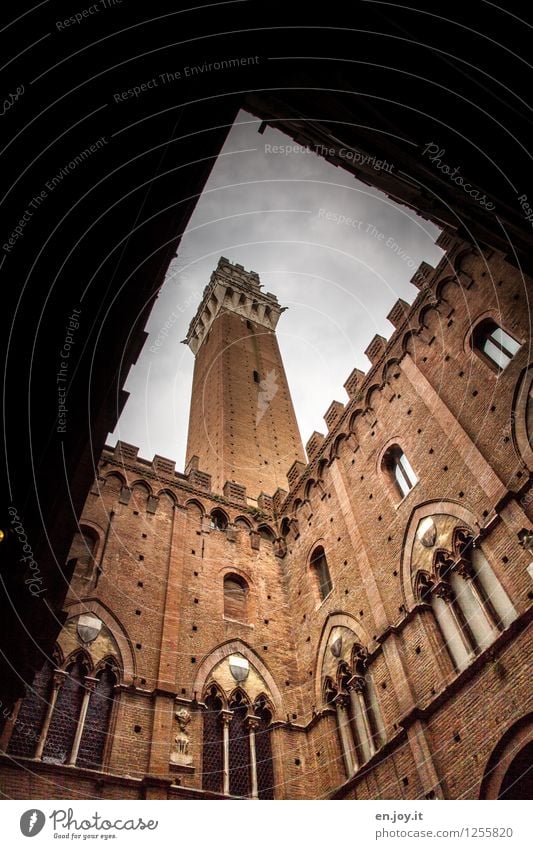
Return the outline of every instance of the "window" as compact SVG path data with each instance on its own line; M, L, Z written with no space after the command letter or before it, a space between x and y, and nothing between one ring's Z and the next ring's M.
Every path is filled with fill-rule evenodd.
M253 379L255 383L260 383L260 376L258 372L259 371L254 370L253 373Z
M243 798L274 799L274 775L270 732L273 714L266 697L262 695L258 696L253 706L244 691L239 688L233 693L226 709L224 697L215 684L208 686L208 695L206 699L203 726L203 749L202 786L205 790Z
M210 518L210 528L215 530L219 530L223 531L226 530L228 524L228 520L225 514L222 510L216 509L211 512Z
M488 319L479 323L475 328L472 334L471 341L473 349L483 354L485 358L489 360L491 365L500 372L504 370L519 350L520 344L491 319Z
M246 622L248 617L247 613L248 591L248 586L245 580L237 574L229 574L224 577L224 618L235 620L242 622Z
M108 663L96 676L96 683L90 696L76 763L77 766L96 770L103 762L110 724L114 693L114 689L117 682L112 664Z
M254 714L259 720L258 724L255 730L255 740L256 760L258 795L259 799L274 799L274 779L270 727L272 719L272 714L264 697L260 696L256 701L254 708Z
M7 749L8 754L15 756L33 757L39 740L39 735L47 713L47 707L50 701L53 688L54 663L47 660L36 676L32 686L28 688L27 693L20 706Z
M371 677L367 667L367 653L361 645L353 645L351 664L344 661L339 662L335 683L329 676L324 683L324 696L326 703L335 707L340 746L348 778L374 756L385 740L377 698Z
M473 657L488 647L502 630L516 618L515 610L480 548L476 547L471 532L467 529L457 527L453 533L451 550L440 549L436 551L433 560L433 574L419 572L416 579L417 598L431 606L442 637L456 670L460 671L468 666Z
M30 757L54 764L66 764L92 769L99 769L103 762L114 698L114 689L117 682L116 667L112 661L105 662L93 678L90 674L90 661L84 651L75 656L64 669L59 669L49 662L44 665L20 707L7 750L12 755Z
M222 702L217 693L216 688L212 687L205 701L206 708L203 719L203 750L202 783L203 788L215 792L222 792L223 778L223 739L221 718Z
M247 717L248 711L247 705L239 691L230 704L230 709L232 716L229 726L229 775L230 795L244 797L251 796L250 771L250 749Z
M407 495L417 482L417 477L407 457L398 445L394 445L389 448L385 454L383 460L383 467L394 485L397 492L402 498Z
M312 554L310 564L315 573L321 600L324 600L329 594L333 587L324 550L322 546L318 546Z

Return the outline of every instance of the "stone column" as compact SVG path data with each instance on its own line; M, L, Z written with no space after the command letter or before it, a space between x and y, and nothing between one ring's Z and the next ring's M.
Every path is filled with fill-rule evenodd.
M247 717L247 722L249 733L250 761L251 783L251 798L258 799L258 790L257 767L256 749L255 730L258 726L261 718L251 715Z
M370 759L376 752L372 731L368 716L367 707L364 695L364 691L366 686L366 682L364 678L360 676L354 676L347 684L350 697L354 719L360 715L361 724L364 734L364 739L362 739L362 747L367 750L367 758Z
M69 674L61 670L54 670L53 679L53 688L49 704L48 705L46 714L41 731L40 738L34 756L35 760L41 760L47 736L53 713L59 692L68 675Z
M90 699L91 695L94 691L98 683L98 679L86 676L84 682L85 690L75 735L68 763L68 765L75 765L77 758Z
M341 743L342 750L347 776L349 777L358 770L358 765L353 745L349 723L348 706L348 697L344 694L338 694L334 700L337 716L337 721Z
M229 795L230 791L229 772L229 724L231 721L233 715L231 711L221 710L220 713L220 719L222 723L223 731L223 787L222 791L224 795Z
M467 658L473 654L473 648L469 641L464 633L462 612L454 597L453 589L447 584L442 582L436 586L435 591L436 595L445 602L446 608L449 612L455 629L456 634L460 639Z

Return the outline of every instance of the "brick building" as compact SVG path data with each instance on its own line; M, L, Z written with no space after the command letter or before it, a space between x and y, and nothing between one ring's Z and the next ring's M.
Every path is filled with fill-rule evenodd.
M474 248L448 228L437 240L446 253L435 270L423 262L412 281L419 290L412 306L399 299L388 316L395 330L388 340L376 335L366 350L371 366L366 375L355 368L346 381L347 402L333 401L325 414L327 434L313 433L304 452L274 331L282 310L275 296L262 291L257 275L220 258L186 338L196 358L185 472L166 458L141 459L135 447L122 442L104 449L67 562L74 574L65 605L66 620L53 654L9 717L1 739L0 773L4 794L14 798L359 798L528 798L532 788L524 767L531 759L533 728L529 679L533 541L532 370L526 280L497 250Z

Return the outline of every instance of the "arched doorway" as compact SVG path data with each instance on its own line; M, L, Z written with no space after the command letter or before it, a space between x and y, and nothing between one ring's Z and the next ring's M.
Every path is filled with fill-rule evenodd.
M516 800L529 800L533 798L533 741L529 741L518 753L514 758L506 772L502 782L498 796L498 799Z
M522 718L508 729L494 749L486 765L480 789L480 799L519 800L532 798L533 790L533 712Z

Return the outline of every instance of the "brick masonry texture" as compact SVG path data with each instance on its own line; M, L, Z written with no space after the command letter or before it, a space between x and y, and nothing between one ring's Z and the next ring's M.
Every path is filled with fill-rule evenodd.
M446 236L447 252L438 267L415 277L420 290L411 307L403 302L391 312L396 326L389 340L372 348L372 365L366 375L354 370L349 380L350 400L331 405L327 436L315 435L310 460L306 464L273 327L269 329L233 309L220 309L197 350L186 475L162 458L146 461L127 443L105 449L80 522L96 539L92 555L79 558L65 609L69 621L58 643L66 658L76 646L75 617L89 610L106 625L93 650L116 657L120 668L103 768L96 771L1 755L0 771L3 793L14 798L214 798L202 789L202 717L207 686L214 682L227 697L235 686L227 657L238 652L250 661L249 697L264 693L272 709L272 742L276 798L478 798L486 792L488 759L505 736L511 748L515 728L533 737L529 681L532 584L527 569L533 554L519 545L518 531L531 528L533 518L531 427L533 421L532 378L526 280L500 253L475 249L452 233ZM419 521L432 516L442 540L458 526L468 527L514 609L512 620L460 672L455 667L432 609L415 592L415 569L434 554L416 542ZM334 706L324 695L324 678L335 665L331 640L339 634L346 652L350 640L364 648L382 727L381 742L374 755L351 776L346 773ZM490 317L521 345L506 369L499 374L471 343L472 328ZM404 498L398 494L385 463L387 448L400 444L418 479ZM224 618L223 580L230 573L248 583L245 622ZM174 713L182 706L189 712L190 768L173 770L171 757L179 729ZM252 374L276 370L279 388L257 425L257 383ZM332 590L323 600L311 556L318 544L325 550ZM225 285L235 269L237 284L255 298L257 279L221 260ZM222 511L224 527L213 527L212 510ZM5 750L15 715L2 741Z

